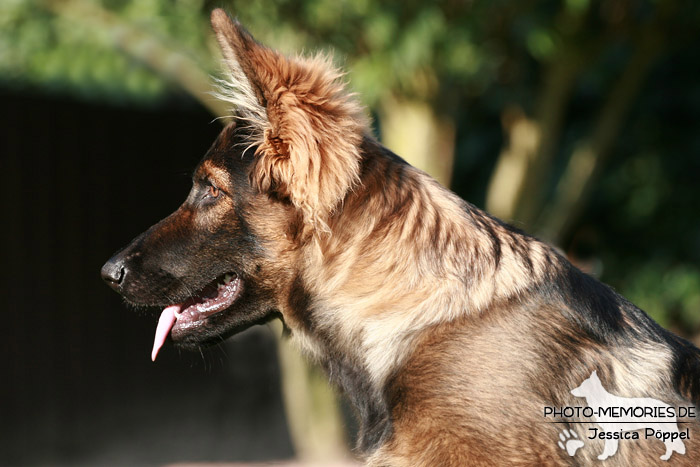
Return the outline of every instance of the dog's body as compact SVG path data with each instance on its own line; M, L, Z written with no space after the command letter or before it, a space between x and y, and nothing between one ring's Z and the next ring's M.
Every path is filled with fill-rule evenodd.
M700 399L700 351L657 325L645 314L604 285L578 271L550 247L519 232L465 202L378 144L368 133L362 110L337 80L338 74L323 59L287 59L259 44L219 9L211 18L231 73L232 90L222 96L238 105L235 120L222 133L196 170L189 199L173 214L150 229L106 264L102 275L132 303L167 307L158 330L179 346L198 347L279 315L303 350L322 365L355 406L362 424L358 445L369 464L418 466L588 463L601 452L602 440L590 441L573 457L556 445L560 431L567 426L585 440L585 426L568 417L561 424L543 417L543 408L581 405L570 392L596 369L607 389L625 397L653 397L674 406L694 406ZM623 441L608 463L622 465L650 465L658 461L662 447L657 441ZM700 465L699 425L692 420L686 455L674 455L674 462Z

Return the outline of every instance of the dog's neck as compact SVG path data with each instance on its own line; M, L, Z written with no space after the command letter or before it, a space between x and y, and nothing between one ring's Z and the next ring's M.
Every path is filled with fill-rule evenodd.
M329 223L330 234L322 233L305 244L302 253L303 275L298 280L303 286L307 304L305 323L295 333L304 348L322 361L330 374L359 406L364 404L369 419L376 418L375 407L383 407L383 390L390 375L396 373L404 360L413 350L415 336L423 329L486 310L497 300L504 300L525 290L541 279L551 253L549 247L506 226L458 197L372 140L366 138L363 149L364 159L360 184L350 192Z
M336 336L334 341L344 353L357 353L357 359L373 362L370 371L374 383L381 385L396 364L397 352L404 354L409 351L411 338L419 330L488 309L495 301L505 300L526 290L542 279L548 264L554 261L551 249L533 238L525 236L462 200L422 172L410 166L374 141L366 139L363 150L365 156L360 184L350 192L329 223L331 234L321 234L308 243L303 254L305 274L303 280L314 303L313 321L315 330Z

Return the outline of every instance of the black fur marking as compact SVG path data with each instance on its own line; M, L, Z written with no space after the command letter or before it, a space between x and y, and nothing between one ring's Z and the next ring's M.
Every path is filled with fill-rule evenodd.
M297 275L292 282L287 300L291 315L298 320L307 332L311 333L315 332L313 320L311 318L311 297L310 295L304 286L301 276Z
M343 391L354 406L360 422L360 430L357 442L357 448L363 452L369 452L377 448L387 440L392 435L392 427L389 410L384 397L376 393L371 387L368 373L360 364L351 361L345 356L339 353L330 356L323 362L323 366L331 377L331 382L338 385Z
M313 305L311 297L300 276L296 276L292 282L287 302L292 314L301 324L305 330L316 337L324 350L324 354L321 358L321 364L333 384L337 385L349 399L356 411L360 424L360 431L356 447L363 452L368 452L380 446L390 435L392 431L389 410L383 396L372 389L369 374L360 362L354 361L342 352L337 350L332 336L314 322L313 315Z
M479 225L488 235L492 245L492 255L495 267L497 270L500 266L502 257L502 247L500 239L492 225L489 224L489 219L479 216L475 218Z
M700 380L697 376L700 372L700 351L692 344L685 340L666 331L674 354L673 360L671 364L672 374L672 380L676 391L695 405L700 407Z
M436 251L440 251L443 238L441 237L440 233L441 221L441 217L439 213L436 213L434 224L431 227L432 232L431 239L432 244Z
M578 327L583 329L594 342L610 342L623 338L626 327L622 310L624 300L610 288L577 269L566 260L558 256L551 260L551 266L548 265L548 276L536 288L540 289L540 293L547 297L554 302L564 303L566 309L572 312L569 317Z
M530 242L523 236L513 233L511 235L512 242L511 243L511 247L520 257L523 262L527 268L530 274L534 274L535 270L534 265L530 256L531 254Z
M464 206L465 212L468 213L478 230L485 232L488 236L491 243L491 257L496 271L500 267L502 256L502 248L503 246L501 237L497 231L497 227L503 227L507 232L528 236L511 225L507 224L470 204L465 201ZM509 237L512 242L514 236Z

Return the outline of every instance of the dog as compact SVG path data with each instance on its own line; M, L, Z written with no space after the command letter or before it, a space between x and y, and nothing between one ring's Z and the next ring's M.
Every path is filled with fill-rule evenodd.
M669 433L668 439L663 440L667 451L659 459L668 460L674 451L684 455L686 451L676 421L676 416L666 417L665 415L674 412L669 410L671 406L655 399L647 398L624 398L609 393L603 386L595 370L590 377L579 386L571 391L574 396L584 398L588 406L593 408L597 415L595 420L606 434L603 438L605 443L603 452L598 456L598 460L604 460L616 453L618 446L618 439L622 436L624 431L631 431L644 430L646 435L661 432ZM614 416L613 407L628 409L626 417ZM631 420L620 421L623 417ZM633 413L636 409L638 414Z
M582 273L550 247L469 204L381 145L371 136L364 110L342 80L342 74L323 56L289 58L257 42L239 23L217 8L210 19L230 73L218 97L234 105L235 115L194 170L192 190L180 208L139 236L102 266L102 277L131 304L163 308L157 329L152 359L166 341L190 350L212 344L254 325L278 318L305 354L322 365L331 380L355 406L360 426L357 448L368 466L551 465L592 463L604 441L585 438L585 420L575 417L547 418L545 407L576 406L571 390L595 370L607 389L626 397L652 397L674 407L695 407L700 399L700 352L695 346L664 329L607 286ZM651 465L659 460L659 444L653 441L624 440L606 462L613 465ZM699 426L693 416L683 419L690 431L686 454L674 456L674 462L700 466ZM573 457L557 443L562 428L587 442Z

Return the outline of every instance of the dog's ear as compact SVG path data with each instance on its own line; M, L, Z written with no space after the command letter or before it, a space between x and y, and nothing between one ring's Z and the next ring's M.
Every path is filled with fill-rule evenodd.
M231 74L230 92L236 95L223 97L237 106L237 115L253 123L253 136L251 144L257 145L256 159L250 174L251 180L261 191L275 194L289 201L300 210L305 221L317 229L326 230L329 217L359 178L360 164L360 145L367 127L363 109L346 90L340 79L341 75L331 64L329 58L319 57L290 59L260 44L236 21L232 21L222 9L212 11L211 21Z

